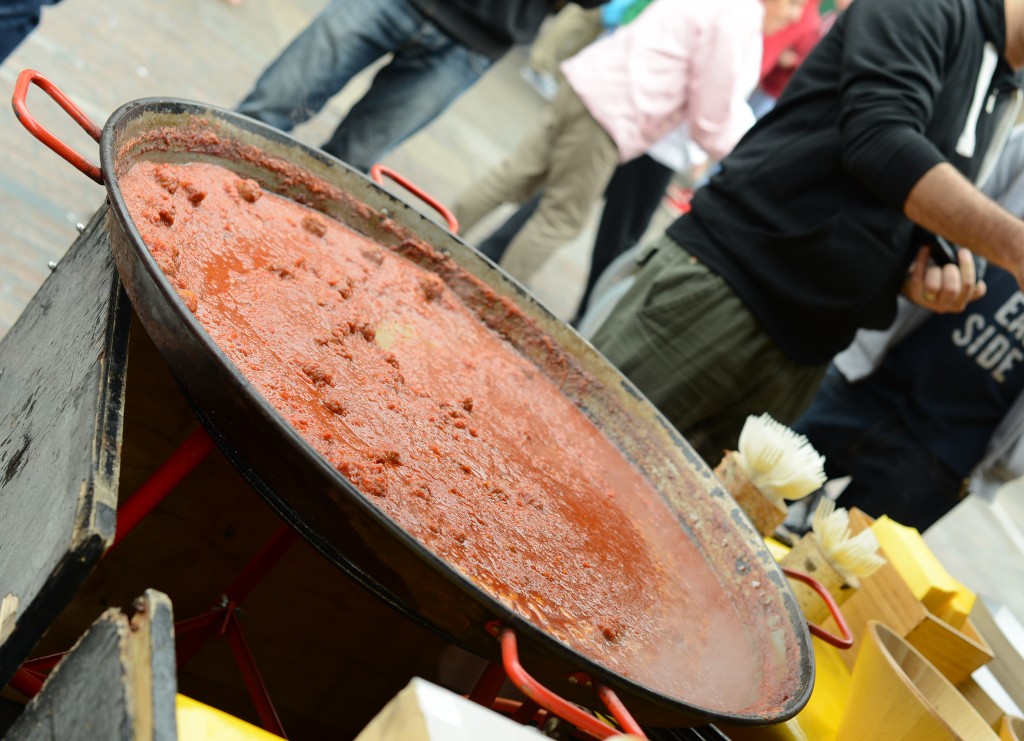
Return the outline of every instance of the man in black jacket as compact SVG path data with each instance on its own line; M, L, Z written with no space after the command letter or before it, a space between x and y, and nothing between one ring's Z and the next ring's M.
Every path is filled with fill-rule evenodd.
M734 449L746 415L767 412L786 423L794 420L813 395L831 357L848 345L858 327L885 328L892 321L899 292L935 312L958 312L985 290L976 279L970 253L960 249L945 266L931 263L921 228L969 249L1008 270L1024 287L1024 224L974 187L1001 148L1020 107L1020 71L1024 66L1024 0L856 0L797 71L773 111L758 122L723 163L721 172L695 195L690 213L677 220L643 257L645 264L633 285L592 340L656 404L711 464L717 463L724 449Z
M368 92L353 106L322 149L365 172L386 153L438 116L513 45L531 43L545 17L566 0L333 0L263 73L237 110L286 131L313 116L360 71L389 53L394 57L376 75ZM606 0L573 0L582 6L595 7Z

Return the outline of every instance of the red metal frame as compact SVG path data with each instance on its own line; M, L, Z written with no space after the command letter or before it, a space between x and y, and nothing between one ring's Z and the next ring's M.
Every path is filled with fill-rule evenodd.
M116 530L111 549L115 546L143 520L170 492L191 471L213 450L214 444L204 429L199 426L171 455L118 509Z
M828 632L816 624L808 623L808 629L811 634L836 647L844 650L852 647L854 640L852 633L849 628L839 607L830 593L820 582L804 573L784 567L781 569L787 577L799 580L811 587L824 601L842 636L838 637Z
M47 675L36 672L22 665L15 673L9 682L8 686L17 691L26 697L31 698L38 694L41 689Z
M227 588L222 599L222 605L207 612L176 624L175 628L178 666L184 666L209 639L220 636L226 639L241 673L262 725L269 732L287 738L280 720L244 635L238 615L240 604L298 539L296 531L289 524L282 524L247 564Z
M624 732L642 738L647 738L641 728L632 717L625 706L613 691L606 686L598 683L595 687L602 701L619 724Z
M287 738L280 720L244 635L238 616L238 602L230 601L224 606L175 624L175 637L187 639L178 643L178 666L185 664L206 641L215 636L223 636L227 641L264 729L281 737ZM189 654L182 658L183 651Z
M239 618L239 605L260 582L299 537L289 524L281 524L264 545L249 561L226 589L220 606L200 615L175 623L177 661L179 666L185 664L211 637L220 636L227 640L263 727L268 731L287 738L246 639ZM195 430L165 461L119 508L114 540L108 552L136 527L214 448L214 444L202 427ZM62 653L41 657L24 662L9 682L9 686L29 698L34 697L41 689L49 671L64 657Z
M453 213L436 199L392 169L382 165L376 164L371 167L370 176L377 183L383 185L385 175L393 180L435 210L443 217L452 233L457 235L459 228L459 224Z
M500 662L490 662L469 696L470 700L486 707L493 707L498 699L498 694L506 678L504 669Z
M510 717L516 714L522 708L523 703L512 699L499 697L489 706L492 710ZM533 716L527 721L539 727L542 726L550 715L545 709L538 709ZM502 666L498 662L497 666Z
M604 739L624 733L630 733L642 739L648 738L612 690L600 684L596 685L597 693L619 725L621 730L608 725L576 705L565 700L539 683L523 669L518 657L517 640L514 631L501 625L497 620L487 624L488 631L499 638L501 645L502 664L507 676L520 691L527 697L529 702L571 723L581 730L599 739ZM590 679L578 672L575 676L590 684ZM537 708L531 708L528 716L533 717Z
M222 605L198 616L175 623L178 665L186 664L210 638L217 636L226 638L263 726L268 731L287 738L238 619L238 607L298 538L296 531L286 523L280 526L225 590ZM499 705L497 695L506 676L529 699L515 708L505 703L514 721L528 723L543 716L542 709L571 723L584 732L601 740L625 732L646 739L642 730L614 692L605 685L594 684L598 695L622 730L613 728L541 685L522 668L518 658L516 637L512 630L493 620L486 628L501 641L502 663L490 664L469 698L487 707ZM203 428L197 428L119 509L113 548L145 518L191 470L213 450L214 444ZM803 573L783 568L784 573L811 586L824 600L842 635L838 638L813 623L808 626L812 634L841 649L851 648L853 636L833 598L819 582ZM26 661L10 680L10 686L27 697L36 696L47 676L43 672L57 665L63 653ZM591 683L585 674L577 673L574 680Z

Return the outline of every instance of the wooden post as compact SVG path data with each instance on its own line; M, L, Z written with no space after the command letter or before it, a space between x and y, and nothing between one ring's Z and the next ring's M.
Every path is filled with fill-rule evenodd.
M784 503L766 495L752 483L743 467L738 463L736 451L728 451L714 471L726 490L730 493L751 520L758 532L767 537L773 534L786 518L787 510Z
M790 551L781 559L780 564L811 576L824 585L838 605L842 605L855 591L857 584L851 584L830 563L821 548L815 533L808 533L796 543ZM790 585L805 617L812 623L822 623L829 615L828 608L819 596L808 586L792 579Z

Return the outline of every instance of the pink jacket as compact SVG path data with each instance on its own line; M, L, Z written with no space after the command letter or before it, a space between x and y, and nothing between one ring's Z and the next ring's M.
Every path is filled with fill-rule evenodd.
M694 141L714 159L725 157L755 120L746 102L759 78L762 49L763 6L760 0L654 0L634 21L592 44L562 64L562 72L595 120L606 130L618 147L621 163L643 154L649 147L682 122L688 123Z

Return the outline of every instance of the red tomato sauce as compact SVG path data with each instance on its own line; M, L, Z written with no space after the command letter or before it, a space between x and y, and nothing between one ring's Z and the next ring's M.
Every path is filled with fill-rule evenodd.
M734 711L751 703L756 682L752 650L731 600L664 500L588 417L538 369L456 297L443 278L315 210L259 189L259 185L216 165L138 163L119 181L127 206L150 251L181 298L229 358L308 443L384 513L467 578L549 634L615 672L666 695L709 708Z

